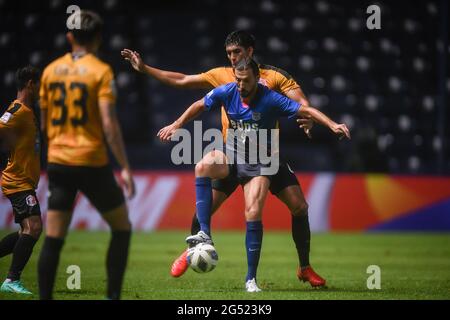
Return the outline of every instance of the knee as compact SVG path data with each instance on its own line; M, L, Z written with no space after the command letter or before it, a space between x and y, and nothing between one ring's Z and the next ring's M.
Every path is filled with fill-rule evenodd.
M129 219L126 219L128 220L124 222L122 227L121 230L124 231L131 231L132 229L132 225Z
M127 218L119 219L111 223L110 224L110 229L113 231L131 231L132 229L132 225L130 221L127 216Z
M197 163L195 167L195 173L197 177L208 177L210 174L210 165L207 164L202 161L201 161Z
M43 229L42 223L40 219L30 219L24 226L22 232L22 234L27 234L31 236L36 239L39 239Z
M104 220L108 223L109 226L112 231L131 231L132 227L132 225L130 221L127 207L123 204L122 206L104 214L103 215Z
M291 212L293 216L307 216L308 214L308 209L309 207L306 201L300 201L294 205L291 209Z

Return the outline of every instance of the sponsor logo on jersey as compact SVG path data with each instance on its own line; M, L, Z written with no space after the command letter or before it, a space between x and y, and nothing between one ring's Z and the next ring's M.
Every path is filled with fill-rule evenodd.
M69 66L65 64L62 64L55 67L54 72L55 75L64 76L69 74Z
M88 69L84 66L80 65L82 66L78 66L77 71L79 75L84 75L88 73Z
M253 123L245 122L242 120L237 121L230 119L231 127L236 130L242 130L246 131L255 130L257 131L259 128L259 124L257 123Z

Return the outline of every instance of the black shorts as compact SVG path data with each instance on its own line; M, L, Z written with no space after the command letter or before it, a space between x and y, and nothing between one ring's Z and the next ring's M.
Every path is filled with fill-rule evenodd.
M18 192L6 196L10 201L12 205L15 222L20 224L23 220L32 216L41 216L40 206L34 190L28 190L24 191Z
M218 191L225 193L228 198L240 184L245 184L251 177L258 176L256 173L257 168L253 167L249 167L249 165L232 164L234 165L229 165L230 173L225 179L216 179L212 181L212 188ZM273 176L268 176L271 181L269 189L272 194L276 195L287 187L294 185L300 185L295 174L286 162L280 160L280 166L278 172Z
M125 201L123 193L114 176L112 169L109 165L101 167L68 166L51 163L48 166L49 191L48 198L48 210L71 211L78 191L81 191L89 200L94 207L101 213L105 213L123 205Z

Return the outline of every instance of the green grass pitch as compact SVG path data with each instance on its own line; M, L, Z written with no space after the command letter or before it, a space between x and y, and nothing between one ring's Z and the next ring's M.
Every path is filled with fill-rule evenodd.
M205 299L209 300L244 299L298 300L335 299L450 299L450 234L396 233L313 234L312 243L311 261L316 271L327 279L328 289L315 290L305 283L299 283L295 274L297 263L296 253L290 233L265 232L257 280L264 292L251 294L244 292L244 279L246 271L246 257L244 245L244 232L217 232L213 234L219 256L219 263L216 269L207 274L197 274L190 269L183 277L176 279L171 277L169 271L172 261L183 249L186 232L173 231L148 233L138 232L133 235L131 250L122 299L147 299L174 300ZM60 262L55 291L55 299L103 299L105 287L105 255L109 237L108 232L85 232L77 231L68 236ZM25 286L37 293L36 270L37 259L42 243L43 236L35 249L32 257L22 276ZM69 265L78 265L81 269L81 290L67 290L66 282L69 275L65 271ZM367 279L371 275L366 272L368 265L378 265L381 269L381 290L368 290ZM2 278L6 275L11 257L0 258L0 271ZM37 299L37 295L27 297L0 293L0 299ZM6 231L0 231L0 236L6 235Z

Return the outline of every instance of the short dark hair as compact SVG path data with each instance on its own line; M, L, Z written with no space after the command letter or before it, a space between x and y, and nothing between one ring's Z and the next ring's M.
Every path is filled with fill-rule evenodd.
M92 11L85 10L81 10L81 11L73 13L68 19L71 25L75 25L75 19L79 19L80 28L75 28L69 31L73 32L72 33L77 43L81 45L86 45L92 43L96 38L100 36L103 28L103 21L99 15Z
M242 30L237 30L232 32L231 32L227 37L225 41L225 47L229 46L230 45L234 45L241 46L247 49L248 48L250 47L255 48L255 38L253 35L246 31Z
M260 73L259 67L257 63L252 58L248 57L246 58L244 58L239 61L234 68L234 70L242 71L246 70L251 69L255 77L259 77Z
M30 80L35 83L38 83L40 79L40 71L38 68L31 66L28 66L20 68L16 71L15 79L16 85L18 91L23 90L26 86L29 80Z

